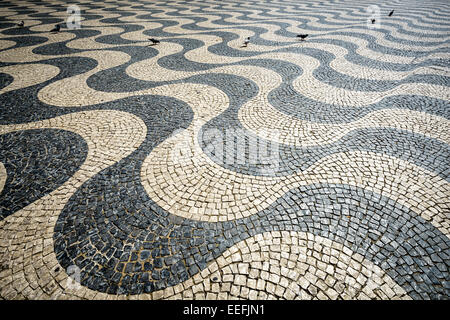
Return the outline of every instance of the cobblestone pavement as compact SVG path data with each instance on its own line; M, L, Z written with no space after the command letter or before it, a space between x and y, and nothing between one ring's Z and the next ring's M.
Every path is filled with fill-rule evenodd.
M283 1L204 0L148 1L114 0L99 2L81 0L69 9L65 1L8 1L0 2L0 297L4 299L450 299L450 276L450 5L448 1ZM48 32L58 23L64 23L60 32ZM303 42L297 34L309 34ZM148 38L161 41L153 45Z

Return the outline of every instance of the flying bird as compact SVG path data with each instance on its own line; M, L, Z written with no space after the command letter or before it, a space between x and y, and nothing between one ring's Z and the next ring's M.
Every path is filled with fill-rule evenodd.
M306 39L307 36L308 38L308 34L299 34L296 36L302 40L302 41Z
M393 9L388 15L390 17L393 15L394 11Z
M56 25L55 26L52 30L49 31L52 32L59 32L61 28L61 25L60 24L58 24Z
M16 25L19 27L24 27L24 21L22 21Z
M374 24L376 20L375 19L371 19L371 23Z
M156 44L160 43L160 41L156 39L152 38L148 38L150 39L148 40L152 42L152 45L156 45Z

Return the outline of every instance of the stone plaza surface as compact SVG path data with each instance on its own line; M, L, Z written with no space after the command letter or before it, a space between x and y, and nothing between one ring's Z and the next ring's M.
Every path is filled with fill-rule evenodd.
M450 3L446 1L275 1L212 0L176 1L79 1L70 9L65 1L1 1L0 5L0 299L449 299L450 295ZM64 23L60 32L49 32L58 23ZM297 34L309 34L303 42ZM152 45L149 37L161 41Z

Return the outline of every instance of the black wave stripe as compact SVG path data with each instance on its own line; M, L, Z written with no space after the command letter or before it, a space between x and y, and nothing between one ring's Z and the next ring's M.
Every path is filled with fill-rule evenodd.
M52 129L37 129L8 133L0 136L0 161L4 164L7 174L5 185L0 195L0 221L51 192L68 180L78 169L86 158L88 148L84 140L78 135L67 131Z
M6 87L13 82L14 78L11 75L3 73L0 73L0 90Z

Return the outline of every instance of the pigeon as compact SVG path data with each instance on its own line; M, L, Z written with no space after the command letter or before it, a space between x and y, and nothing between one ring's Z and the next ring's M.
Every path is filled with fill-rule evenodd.
M394 11L393 9L388 15L390 17L393 15Z
M152 45L156 45L156 44L160 43L160 41L156 39L152 38L148 38L150 39L148 40L152 42Z
M302 41L306 39L307 36L308 38L308 34L299 34L296 36L302 40Z
M250 37L247 37L245 41L244 42L243 46L241 47L247 47L250 41Z
M16 25L19 27L24 27L24 21L22 21Z
M375 19L371 19L371 23L374 24L376 20Z
M52 32L59 32L61 28L61 25L60 24L58 24L56 25L55 26L52 30L49 31Z

